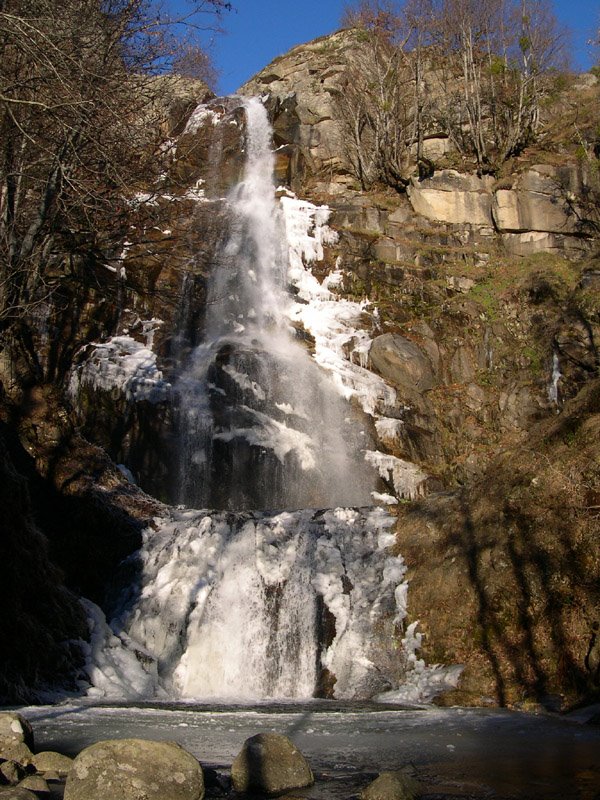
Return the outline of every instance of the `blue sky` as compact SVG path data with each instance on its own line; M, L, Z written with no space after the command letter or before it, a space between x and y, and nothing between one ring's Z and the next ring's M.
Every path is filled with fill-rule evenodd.
M218 88L221 94L231 93L278 55L285 53L293 46L334 31L339 27L339 19L346 0L231 0L237 11L226 14L223 21L226 34L218 37L214 43L213 56L221 75ZM554 0L555 11L559 19L570 26L573 31L573 61L575 69L586 70L594 63L594 57L585 43L600 24L600 0ZM183 0L167 0L167 5L173 8L183 5Z

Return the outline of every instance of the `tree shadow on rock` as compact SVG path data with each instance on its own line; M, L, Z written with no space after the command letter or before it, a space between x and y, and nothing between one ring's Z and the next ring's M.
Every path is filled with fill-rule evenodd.
M426 499L401 517L399 547L413 571L409 576L409 609L426 634L424 652L427 659L467 664L461 685L467 694L462 698L478 703L487 696L503 706L532 700L552 709L598 691L586 661L600 605L600 551L597 495L600 487L600 382L595 381L566 406L559 418L540 424L523 447L499 455L480 483L456 493Z

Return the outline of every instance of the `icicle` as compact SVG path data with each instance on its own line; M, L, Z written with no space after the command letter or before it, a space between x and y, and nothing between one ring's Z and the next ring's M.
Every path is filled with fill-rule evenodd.
M553 353L551 380L548 386L548 398L550 402L556 406L557 410L560 408L559 397L559 387L558 385L560 380L563 376L560 370L560 364L558 352L556 350Z

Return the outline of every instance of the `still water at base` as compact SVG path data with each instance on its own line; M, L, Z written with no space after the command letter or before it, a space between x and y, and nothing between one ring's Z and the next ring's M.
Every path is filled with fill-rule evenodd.
M355 797L381 771L408 768L423 787L424 798L514 798L532 800L594 800L600 791L600 727L583 724L580 719L528 714L501 710L416 708L402 709L362 704L316 701L307 703L240 707L191 706L113 706L67 705L20 708L33 725L37 751L51 749L74 755L86 746L101 739L134 737L176 741L196 756L205 767L213 767L225 775L246 738L260 732L274 731L289 736L309 761L316 778L316 786L294 792L294 796L330 800Z

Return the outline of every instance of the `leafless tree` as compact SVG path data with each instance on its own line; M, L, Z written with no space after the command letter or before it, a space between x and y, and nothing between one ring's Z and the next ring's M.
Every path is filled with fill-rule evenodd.
M357 0L357 2L346 3L343 9L341 20L342 27L361 29L373 33L379 38L391 42L397 37L402 26L399 12L398 3L391 0Z
M357 4L347 7L344 20L357 29L357 44L346 72L346 83L338 98L338 107L346 132L347 154L354 171L364 189L368 189L378 181L398 189L405 187L410 177L414 155L411 151L413 143L421 141L420 58L406 55L407 45L412 35L411 28L395 9L396 4L374 0L363 0Z
M438 118L460 153L474 156L480 169L492 172L510 156L522 150L537 134L544 75L552 68L560 65L565 39L547 0L441 0L437 2L427 2L427 18L423 23L429 30L429 38L437 56L439 82L435 94Z
M415 155L414 163L421 162L423 137L434 130L447 134L460 154L473 158L481 171L495 172L506 159L519 152L538 135L540 105L547 71L560 66L566 40L547 0L406 0L402 3L363 0L348 7L343 20L363 31L364 46L349 74L348 91L342 99L342 116L346 122L353 155L352 162L364 187L377 179L401 187L410 169L405 158L409 148ZM383 163L390 157L391 165Z
M230 5L222 0L189 3L189 14L169 18L159 6L146 0L0 0L0 323L1 347L27 325L27 315L36 304L46 301L58 273L66 273L73 256L110 250L122 236L127 217L124 197L153 174L158 134L149 117L157 107L156 94L165 88L151 76L168 69L176 55L177 28L185 23L199 26L207 12L221 12Z

